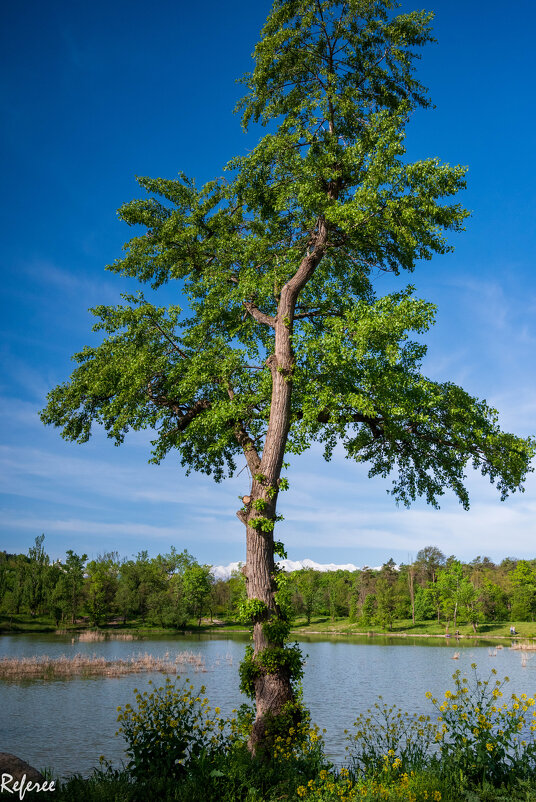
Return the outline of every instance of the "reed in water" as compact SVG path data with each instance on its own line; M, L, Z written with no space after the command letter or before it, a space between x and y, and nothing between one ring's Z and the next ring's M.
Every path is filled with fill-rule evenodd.
M45 679L66 678L91 675L112 677L135 673L150 672L159 672L169 674L177 674L189 667L199 672L206 671L204 660L201 655L188 651L178 653L174 659L167 653L162 657L156 657L147 653L135 655L129 657L109 660L95 655L83 655L79 653L72 657L62 656L53 659L47 655L21 658L9 657L0 658L0 679Z

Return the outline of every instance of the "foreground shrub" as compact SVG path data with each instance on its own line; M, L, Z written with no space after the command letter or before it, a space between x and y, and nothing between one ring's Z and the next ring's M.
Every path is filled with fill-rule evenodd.
M317 728L310 726L308 714L300 709L301 721L295 725L293 711L279 717L271 732L269 754L262 752L252 758L246 745L254 715L253 708L244 704L231 719L221 718L219 708L211 709L203 686L198 694L188 680L180 684L167 678L164 686L142 693L136 692L136 704L118 708L119 733L126 739L127 775L135 780L139 788L147 785L147 793L162 799L233 801L264 802L271 798L296 798L296 788L302 783L307 782L328 764L324 755L322 736Z
M438 778L427 774L399 772L394 758L387 756L384 769L375 776L356 777L344 766L337 772L320 771L317 779L297 788L297 798L309 802L375 802L381 800L392 802L440 802L447 799L440 790L441 782Z
M436 737L437 729L428 716L411 715L395 706L387 706L380 695L378 702L364 714L359 714L354 724L355 732L347 737L349 744L346 748L353 773L373 775L388 771L397 773L399 768L406 772L422 768L429 761Z
M137 709L128 704L123 708L118 706L120 727L117 734L121 733L127 741L126 751L129 758L127 769L135 778L144 780L156 776L176 779L183 775L189 762L214 753L226 751L230 742L231 730L227 720L219 716L220 708L210 709L203 685L198 695L188 680L179 685L166 678L165 686L141 694L135 689Z
M501 681L495 678L497 673L494 669L487 680L480 680L476 672L477 666L473 663L471 667L473 672L471 680L462 676L459 670L453 674L455 689L445 693L445 700L440 704L431 694L427 694L439 713L437 739L440 744L440 760L444 772L462 774L469 783L481 782L488 780L495 784L505 783L510 779L532 776L536 765L536 745L533 740L536 727L536 712L531 711L535 704L534 698L521 695L511 694L509 701L503 701L503 689L509 680L507 676Z

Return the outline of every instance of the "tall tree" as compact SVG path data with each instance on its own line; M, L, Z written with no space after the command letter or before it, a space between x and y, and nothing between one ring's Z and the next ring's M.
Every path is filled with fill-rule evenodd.
M394 561L391 559L383 565L377 579L375 588L376 594L376 620L379 625L392 631L396 602L395 585L397 578Z
M419 575L424 585L426 582L435 583L437 579L437 574L440 567L444 565L445 561L445 556L440 549L434 546L427 546L420 550L417 554L415 562Z
M28 555L29 559L26 567L23 590L24 598L32 616L35 616L39 612L46 597L46 577L49 565L49 558L44 549L43 544L46 535L42 534L35 538L34 545L28 549Z
M447 199L465 186L465 168L442 165L436 158L407 163L403 142L408 115L416 108L429 106L428 94L413 72L418 48L431 40L431 15L424 12L394 15L395 0L276 0L254 53L255 67L244 80L248 92L240 104L244 127L261 122L270 129L252 152L229 162L227 180L213 180L201 188L183 174L176 180L141 178L139 184L151 197L124 204L119 215L130 225L143 225L145 232L129 240L125 255L109 268L157 288L170 281L179 282L191 311L185 315L178 306L158 308L140 294L125 297L122 305L95 308L96 330L105 332L105 341L76 355L78 365L69 382L52 391L41 419L62 428L65 438L85 443L95 422L103 424L109 436L120 444L129 429L153 428L155 432L153 459L157 461L176 448L186 469L208 473L218 481L235 472L237 458L246 459L252 483L237 516L246 528L247 554L245 570L255 644L242 673L244 688L256 697L257 714L250 740L251 749L268 744L281 710L295 709L294 682L302 670L296 650L283 646L289 628L279 597L273 552L282 553L273 536L279 492L288 486L282 474L286 453L302 453L315 439L324 443L327 460L340 441L349 457L370 463L370 475L395 473L392 493L406 505L421 494L432 504L449 488L468 506L464 477L468 460L495 482L503 498L522 483L532 452L532 444L499 430L495 411L454 384L433 382L419 372L425 346L408 340L410 332L424 332L433 323L434 305L415 298L411 287L381 298L375 297L372 280L377 271L412 271L417 260L450 250L443 232L460 230L467 212Z
M87 582L87 608L92 623L97 626L110 617L114 609L115 597L118 589L119 557L117 551L100 555L94 560L90 561L86 564Z
M199 628L201 625L201 620L209 605L213 582L211 574L211 567L207 565L194 564L186 568L182 576L182 590L185 599L188 612L197 619Z
M321 576L320 572L311 568L305 568L293 573L293 578L299 597L303 611L306 617L306 624L310 625L313 612L321 590Z
M519 560L511 575L511 581L513 589L511 617L515 621L529 620L534 621L534 617L536 612L536 566L534 561Z
M413 561L406 566L406 575L411 609L412 623L415 624L415 579L417 572L417 568L416 563Z
M82 602L84 595L84 568L87 558L87 554L79 555L69 549L66 553L66 560L62 567L63 571L59 584L59 596L63 601L65 612L70 616L72 624L75 624Z

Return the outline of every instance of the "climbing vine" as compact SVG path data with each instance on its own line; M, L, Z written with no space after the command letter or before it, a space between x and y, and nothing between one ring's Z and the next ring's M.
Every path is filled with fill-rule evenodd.
M241 623L247 624L254 623L263 619L266 618L269 613L269 609L263 601L257 598L252 598L241 601L238 606L238 618Z
M288 646L271 646L254 655L253 646L246 647L246 654L239 668L240 682L240 690L250 698L255 698L255 680L262 675L278 673L283 670L287 675L293 687L300 681L303 675L303 658L299 647L296 643Z

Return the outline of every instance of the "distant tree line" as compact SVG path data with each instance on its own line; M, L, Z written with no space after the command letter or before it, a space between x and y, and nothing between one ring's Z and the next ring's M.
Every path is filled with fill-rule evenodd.
M44 550L44 535L40 535L26 555L0 552L0 613L6 617L23 614L52 617L58 627L63 623L73 624L83 618L95 626L139 622L150 625L181 629L194 619L199 626L205 616L216 617L229 622L239 620L241 606L246 598L245 579L240 570L227 579L215 580L210 565L200 565L186 550L178 552L173 546L169 553L150 558L144 550L133 559L120 559L117 552L106 553L92 560L69 549L63 561L52 561ZM392 558L379 569L343 570L323 572L309 568L294 571L288 576L287 589L295 616L304 618L309 625L313 617L346 618L364 628L375 624L388 631L396 621L409 620L416 622L436 620L448 630L462 623L471 624L475 633L480 622L534 621L536 613L536 560L504 559L499 565L480 555L467 564L445 555L437 548L430 546L419 551L415 559L397 567Z
M53 618L58 626L63 622L74 623L83 615L96 627L114 621L125 624L134 620L163 627L182 628L192 619L196 619L199 625L204 614L211 609L213 582L210 565L200 565L187 551L177 552L173 546L169 553L149 559L147 551L142 551L133 559L120 559L117 552L106 553L93 560L68 549L65 561L51 561L43 548L44 534L36 538L27 555L0 553L0 612L6 616L27 613L33 616L47 615Z

